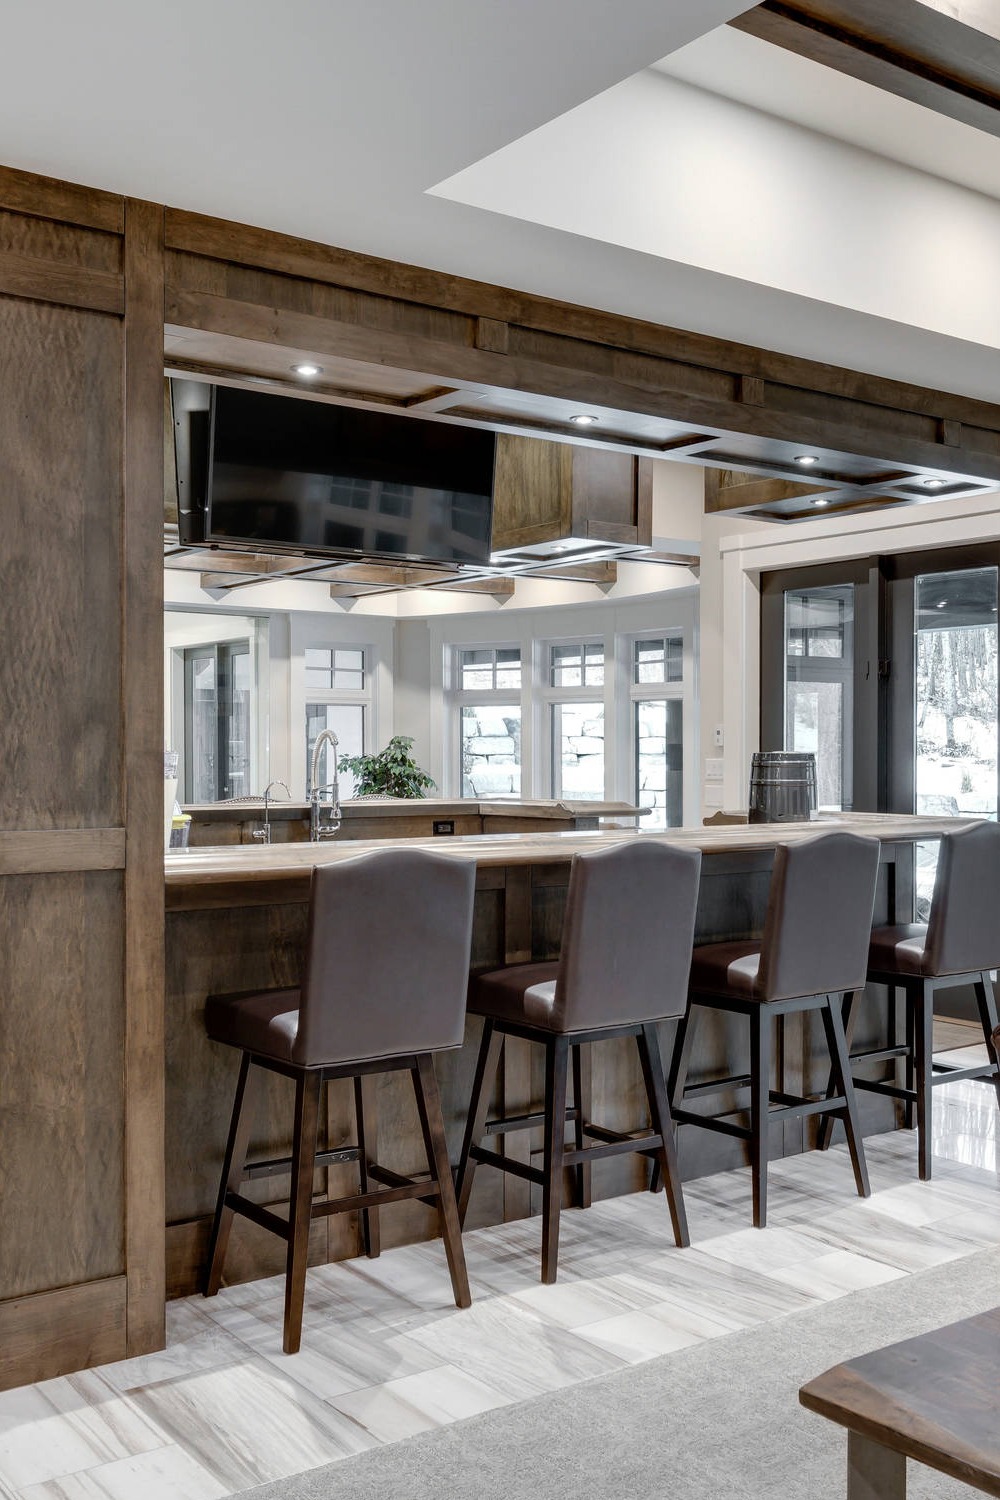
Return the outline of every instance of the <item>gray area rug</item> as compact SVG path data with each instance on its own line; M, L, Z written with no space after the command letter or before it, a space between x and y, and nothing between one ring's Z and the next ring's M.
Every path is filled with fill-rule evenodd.
M640 1500L842 1500L846 1494L846 1433L797 1404L800 1385L838 1362L995 1306L1000 1300L1000 1250L989 1250L750 1329L732 1334L546 1396L478 1416L244 1493L243 1500L382 1500ZM973 1492L965 1486L911 1463L908 1494L917 1500L966 1500Z

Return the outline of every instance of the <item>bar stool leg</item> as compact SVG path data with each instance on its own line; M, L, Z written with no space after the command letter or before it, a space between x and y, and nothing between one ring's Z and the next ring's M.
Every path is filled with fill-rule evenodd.
M589 1051L585 1054L584 1049L588 1044L580 1043L572 1046L574 1104L574 1133L576 1150L583 1150L585 1146L584 1123L591 1118L591 1060ZM592 1202L592 1166L590 1162L582 1162L575 1168L576 1194L576 1206L581 1209L590 1207Z
M242 1178L248 1150L252 1119L251 1111L245 1106L251 1061L249 1052L242 1052L241 1060L215 1215L209 1245L208 1267L204 1291L206 1297L217 1295L220 1288L226 1252L234 1215L233 1210L225 1205L227 1193L237 1191Z
M842 1028L847 1042L848 1064L850 1060L850 1047L861 999L861 992L855 991L844 994L842 1009ZM834 1114L822 1116L817 1145L819 1150L827 1150L832 1142L836 1119ZM833 1051L831 1046L831 1069L828 1080L827 1093L832 1097L835 1092L843 1092L842 1087L838 1087L837 1078L833 1064Z
M485 1020L457 1176L458 1211L460 1224L464 1225L470 1199L476 1167L475 1159L471 1155L472 1148L482 1140L503 1044L503 1034L496 1030L492 1019Z
M686 1247L690 1244L671 1114L663 1072L658 1038L655 1025L646 1023L636 1038L646 1091L653 1130L661 1136L663 1142L658 1155L658 1167L665 1186L675 1242L679 1247Z
M312 1199L322 1077L317 1070L304 1070L296 1080L295 1121L292 1160L292 1180L289 1210L289 1234L286 1267L283 1349L286 1354L297 1353L300 1347L304 1294L312 1216Z
M857 1190L860 1196L868 1198L871 1193L856 1097L850 1067L849 1052L842 1019L833 996L828 996L821 1012L831 1057L832 1069L838 1093L846 1100L842 1111ZM856 991L851 998L856 1003L858 996Z
M438 1086L432 1057L428 1052L416 1056L412 1076L430 1172L437 1185L440 1224L456 1305L461 1308L469 1308L471 1300L458 1211Z
M695 1002L691 1000L684 1015L680 1017L675 1034L673 1052L669 1074L668 1090L671 1107L675 1109L682 1107L696 1028L696 1021L693 1014Z
M911 1092L915 1091L915 1053L916 1049L915 1026L915 1016L916 1006L908 989L904 985L903 990L906 1013L906 1046L907 1050L905 1064L905 1088ZM912 1131L916 1124L916 1100L907 1098L904 1105L904 1127Z
M925 980L914 989L914 1016L915 1038L919 1180L930 1181L932 1174L932 1123L933 985Z
M569 1044L565 1036L557 1036L546 1042L545 1122L542 1245L542 1266L541 1279L544 1284L554 1284L557 1278L559 1227L563 1185L563 1162L566 1122L566 1100Z
M1000 1105L1000 1057L993 1039L993 1034L998 1024L998 1013L995 995L989 971L983 971L975 988L977 1001L989 1058L995 1069L992 1080L997 1095L998 1105Z
M762 1002L750 1016L751 1036L751 1122L750 1161L752 1173L752 1217L754 1227L762 1228L766 1226L767 1197L767 1170L769 1151L769 1099L772 1044L771 1031L772 1018L766 1003Z
M359 1075L354 1078L354 1088L359 1159L360 1192L365 1195L370 1191L369 1158L366 1123L365 1090L366 1077ZM375 1208L361 1210L362 1233L365 1252L369 1258L377 1258L380 1254L380 1233L379 1210ZM368 1079L374 1084L373 1075L367 1075Z

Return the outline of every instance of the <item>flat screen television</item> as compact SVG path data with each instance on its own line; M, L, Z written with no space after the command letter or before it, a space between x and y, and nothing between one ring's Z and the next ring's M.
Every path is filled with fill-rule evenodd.
M495 434L487 431L217 385L211 396L204 541L231 547L251 547L317 555L445 563L483 564L490 554Z

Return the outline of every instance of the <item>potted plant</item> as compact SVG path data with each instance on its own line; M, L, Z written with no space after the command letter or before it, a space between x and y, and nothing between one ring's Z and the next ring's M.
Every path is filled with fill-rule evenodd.
M434 788L436 784L416 763L411 756L412 737L393 736L383 751L370 755L345 756L340 759L340 765L356 777L355 798L382 797L408 799L423 798L426 788Z

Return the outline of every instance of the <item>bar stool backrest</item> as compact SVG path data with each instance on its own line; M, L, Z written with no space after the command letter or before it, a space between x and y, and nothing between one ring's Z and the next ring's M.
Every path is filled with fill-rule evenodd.
M575 856L571 869L554 1003L554 1021L564 1030L596 1029L680 1015L685 1009L699 887L701 852L647 841L640 837L607 850Z
M931 975L976 972L1000 966L1000 825L985 821L942 837L925 947L926 972Z
M864 988L879 860L879 840L843 832L828 832L791 844L777 845L762 939L758 989L760 999L774 1000Z
M406 1055L462 1045L470 958L475 876L474 862L417 850L395 849L375 852L314 869L298 1030L293 1052L294 1062L307 1066Z

